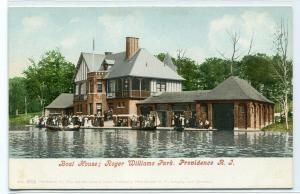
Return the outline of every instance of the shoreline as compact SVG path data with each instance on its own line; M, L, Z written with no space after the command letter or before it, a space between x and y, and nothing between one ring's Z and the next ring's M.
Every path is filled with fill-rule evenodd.
M129 130L138 131L137 129L133 129L130 127L114 127L109 126L105 127L80 127L81 130L86 130L90 129L99 130ZM293 134L293 131L283 131L285 130L280 131L276 130L272 131L273 130L253 130L240 129L236 130L232 130L232 132L236 132L245 133L250 132L248 133L257 132L269 132L284 133L288 133ZM185 131L202 131L200 132L209 131L219 131L221 130L213 129L208 129L190 128L185 128L184 132ZM162 131L177 131L173 129L175 128L173 127L157 127L157 129L155 130ZM31 127L35 127L35 125L22 125L18 126L9 126L10 129L10 127L14 128ZM8 130L11 131L18 131L16 130ZM44 129L46 128L41 128ZM142 129L141 131L143 131Z

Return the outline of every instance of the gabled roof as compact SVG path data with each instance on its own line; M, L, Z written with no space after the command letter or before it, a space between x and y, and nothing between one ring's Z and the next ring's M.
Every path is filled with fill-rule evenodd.
M145 49L141 48L128 60L125 59L125 52L114 54L107 56L107 59L114 59L115 63L110 70L110 72L107 76L107 78L115 78L127 76L144 77L155 78L175 80L185 80L180 76L178 75L176 71L172 70L168 65L166 65L150 53Z
M191 91L173 92L164 92L157 94L153 95L142 101L138 104L147 104L166 103L186 103L195 102L195 100L198 100L205 97L209 90L201 90L197 91Z
M56 108L61 109L68 108L73 106L73 96L75 95L68 93L61 93L60 95L47 106L45 108L49 109Z
M153 95L142 101L138 104L144 104L167 103L184 103L197 101L218 100L252 100L264 102L273 103L273 102L269 100L261 94L255 89L245 80L241 79L237 77L231 76L216 87L212 90L187 91L177 92L163 92L159 94Z
M221 83L208 93L204 99L198 99L201 100L252 100L272 103L274 103L265 97L254 88L245 80L239 78L235 76L231 76Z
M176 72L177 70L177 68L174 64L170 55L168 54L170 53L166 53L165 57L163 61L164 64L169 66L172 70Z
M91 53L82 53L82 56L86 63L90 72L98 71L105 58L105 55L101 54Z

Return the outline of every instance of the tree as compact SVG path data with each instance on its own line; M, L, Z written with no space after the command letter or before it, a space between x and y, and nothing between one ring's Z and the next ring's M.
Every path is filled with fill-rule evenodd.
M240 37L240 32L237 32L235 31L232 33L228 31L227 31L232 47L232 51L230 56L228 57L226 57L224 53L218 50L217 51L223 58L224 60L231 61L230 68L230 74L233 75L238 75L239 73L239 71L235 70L234 67L235 66L237 61L241 56L243 53L239 45ZM253 47L254 37L254 32L252 32L252 33L249 45L248 54L248 55L250 54Z
M200 89L200 85L199 80L200 82L199 71L199 65L193 60L189 58L185 57L181 57L176 59L175 64L177 68L177 73L182 76L185 80L183 82L183 90L188 91L192 90L196 90Z
M72 86L72 79L74 74L75 68L74 64L65 60L64 56L57 50L52 50L46 52L38 62L33 59L29 59L32 64L23 72L25 76L25 87L29 97L38 100L42 108L48 104L56 98L60 93L67 92L72 92L73 87Z
M158 53L160 54L156 55L157 58L162 62L163 62L165 57L165 53Z
M26 93L25 86L24 82L25 78L20 77L17 77L9 79L9 114L12 115L25 112L25 103Z
M282 19L279 25L275 34L274 45L276 49L276 55L274 58L274 67L278 81L278 85L279 89L275 94L274 97L276 100L281 106L285 118L286 130L288 130L288 114L289 110L288 101L289 96L292 92L292 61L289 61L287 55L289 42L288 41L289 35L287 23L286 25Z
M206 89L204 90L212 89L231 75L230 71L231 61L218 58L207 58L200 66L199 77L201 81L201 89Z
M265 96L273 100L271 95L272 93L273 87L274 85L277 81L274 76L275 74L275 70L273 64L273 59L265 54L261 54L257 53L259 54L244 56L242 60L241 61L241 68L240 77L249 81L253 87L259 91Z

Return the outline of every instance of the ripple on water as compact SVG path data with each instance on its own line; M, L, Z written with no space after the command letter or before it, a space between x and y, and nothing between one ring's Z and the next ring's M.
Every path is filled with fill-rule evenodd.
M126 158L130 157L141 158L156 158L197 157L292 157L293 149L293 139L292 134L275 132L256 132L240 133L224 131L212 132L205 131L201 132L197 131L187 131L183 132L171 131L147 131L119 130L113 129L103 130L91 129L76 131L62 131L58 132L48 131L31 127L21 127L10 130L9 135L9 143L10 157L15 158L90 158L98 157L109 158Z

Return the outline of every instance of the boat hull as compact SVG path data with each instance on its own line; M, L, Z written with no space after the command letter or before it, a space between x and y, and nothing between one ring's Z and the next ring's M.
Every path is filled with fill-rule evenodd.
M174 127L174 130L177 131L184 131L184 127Z
M157 127L155 126L151 126L153 127L133 127L130 129L135 130L142 130L153 131L157 129Z
M45 127L49 130L56 131L78 131L80 128L80 126L69 127L65 127L53 126L48 125Z

